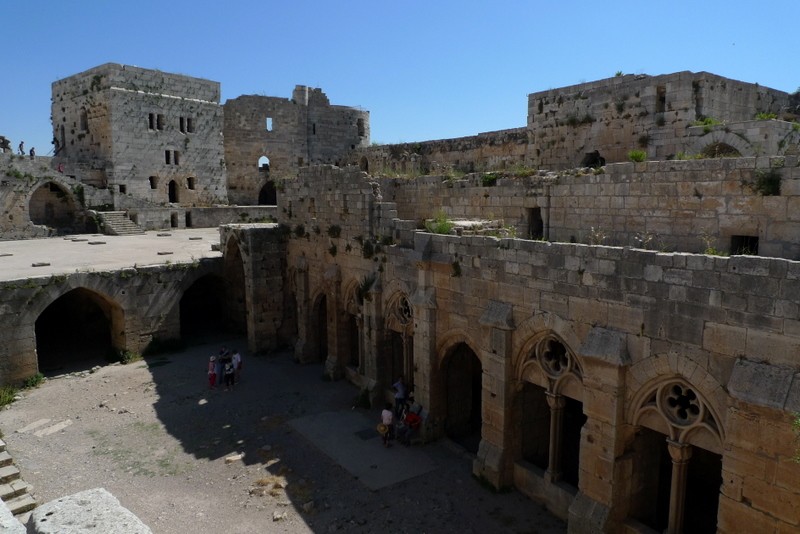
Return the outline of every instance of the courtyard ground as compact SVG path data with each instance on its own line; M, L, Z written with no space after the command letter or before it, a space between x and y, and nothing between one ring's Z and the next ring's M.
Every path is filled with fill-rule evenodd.
M212 343L126 365L112 365L50 379L0 413L0 428L16 463L40 503L94 487L105 487L156 533L353 532L564 533L566 527L537 504L514 491L497 494L484 487L471 476L471 456L447 440L408 448L397 445L385 450L375 430L379 412L352 407L358 392L350 383L322 381L322 365L297 365L286 351L254 358L245 352L242 380L233 391L208 390L206 371L208 357L222 346L243 348L243 339L218 339Z

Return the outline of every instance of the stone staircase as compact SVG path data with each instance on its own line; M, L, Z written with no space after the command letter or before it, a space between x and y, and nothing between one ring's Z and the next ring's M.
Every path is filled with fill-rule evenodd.
M124 211L108 211L106 212L96 212L103 225L104 233L111 235L132 235L145 234L144 230L135 223L129 219Z
M6 445L4 441L0 440L0 498L15 516L22 516L36 507L37 503L30 494L32 487L21 479L20 471L14 466L12 457L6 450Z

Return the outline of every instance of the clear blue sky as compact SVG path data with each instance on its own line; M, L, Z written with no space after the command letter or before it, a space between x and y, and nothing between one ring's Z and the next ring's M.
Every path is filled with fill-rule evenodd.
M767 2L705 0L657 2L563 0L559 2L440 0L370 1L232 0L222 3L203 0L75 0L71 1L9 0L2 2L3 42L0 83L0 134L10 138L15 148L21 138L43 156L51 150L50 103L51 82L109 61L221 81L222 101L249 93L289 98L296 83L323 88L333 104L364 107L371 112L372 142L393 143L456 137L526 125L527 93L613 76L615 72L657 74L686 70L705 71L790 92L800 87L800 40L796 28L800 15L800 0L775 0Z

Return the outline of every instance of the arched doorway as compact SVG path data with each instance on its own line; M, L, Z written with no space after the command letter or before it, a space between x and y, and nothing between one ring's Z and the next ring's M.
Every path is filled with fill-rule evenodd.
M362 156L359 162L359 166L360 170L365 172L369 172L369 164L368 160L366 156Z
M54 182L47 182L36 189L30 197L29 206L30 219L33 224L44 225L55 229L60 233L68 233L74 230L75 218L75 204L70 194L63 188Z
M202 277L195 281L183 294L180 301L180 328L182 341L204 342L209 341L228 330L225 309L225 282L221 277L210 274Z
M39 370L43 373L60 373L72 369L89 368L114 357L115 342L111 332L122 329L113 327L123 323L121 307L100 294L85 288L76 288L66 293L54 301L40 314L35 323L36 346ZM116 339L117 346L122 346L123 339Z
M261 205L267 205L272 206L277 205L277 193L274 181L270 180L265 183L262 187L259 193L258 204Z
M171 180L168 184L168 198L170 203L179 203L179 191L178 186L175 180Z
M474 351L464 342L458 344L450 350L444 360L443 372L446 400L446 413L444 425L446 435L473 453L477 453L481 437L482 415L481 411L482 383L482 367L480 361Z

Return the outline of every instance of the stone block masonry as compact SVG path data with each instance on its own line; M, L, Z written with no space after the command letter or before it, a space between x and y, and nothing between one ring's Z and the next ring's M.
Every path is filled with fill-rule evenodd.
M52 101L54 136L60 148L56 156L57 163L66 162L88 166L96 172L82 174L78 179L86 184L109 189L115 209L139 206L142 201L157 205L172 203L190 206L206 206L227 201L225 164L222 138L223 112L219 103L220 87L216 82L118 64L106 64L54 83Z

